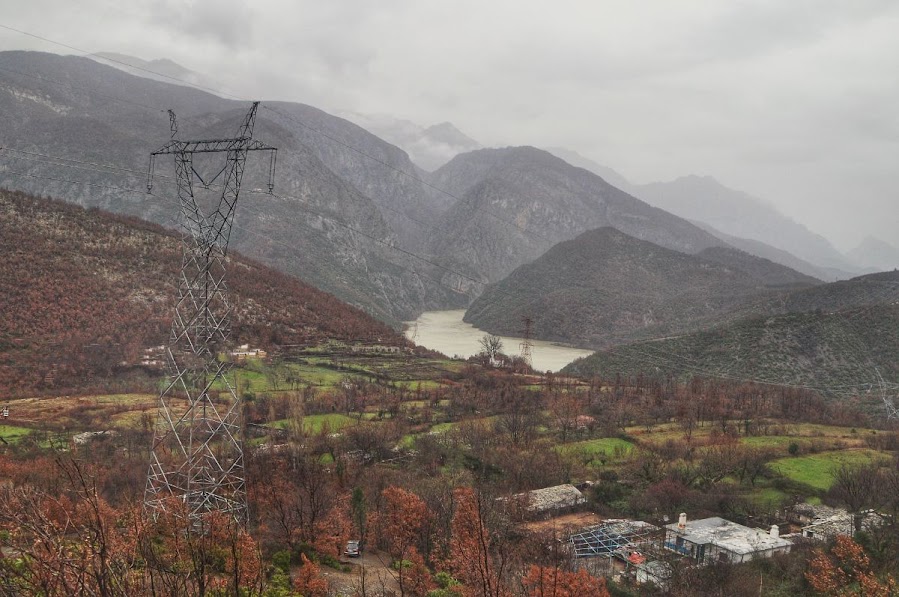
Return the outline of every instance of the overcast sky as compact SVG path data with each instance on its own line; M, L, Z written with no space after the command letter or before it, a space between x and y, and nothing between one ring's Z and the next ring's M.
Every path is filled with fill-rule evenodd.
M138 3L105 0L1 2L15 7L0 12L0 23L91 51L116 51L146 59L169 58L216 81L218 86L242 97L301 101L327 110L390 114L426 125L448 120L484 145L564 146L617 170L635 182L667 180L686 174L706 174L774 203L783 212L848 249L870 233L899 246L899 6L895 0L641 1L417 0L350 1L328 0L156 0ZM0 29L0 49L29 49L74 53L51 44Z

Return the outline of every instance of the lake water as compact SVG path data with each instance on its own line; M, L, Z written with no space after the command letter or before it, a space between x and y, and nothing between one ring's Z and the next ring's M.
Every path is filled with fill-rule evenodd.
M426 311L415 322L407 322L409 327L406 332L407 338L412 339L416 322L418 335L414 342L427 348L439 351L451 357L456 355L466 358L482 351L479 340L487 333L463 321L464 310ZM593 354L590 350L574 348L546 341L532 340L532 364L536 371L557 371L576 359ZM510 355L520 354L520 344L523 338L501 336L503 343L503 352Z

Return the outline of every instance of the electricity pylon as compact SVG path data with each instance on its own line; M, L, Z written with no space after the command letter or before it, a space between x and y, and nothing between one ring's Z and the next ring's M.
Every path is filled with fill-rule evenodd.
M182 235L182 265L179 280L177 301L166 356L170 376L159 398L159 418L154 438L145 494L145 509L152 517L165 512L185 512L196 523L206 512L224 512L243 522L247 514L244 465L241 431L242 409L241 399L227 377L230 365L219 353L227 347L230 330L225 270L227 249L237 200L248 153L254 151L270 151L268 191L273 190L276 149L251 138L259 102L254 102L234 138L185 141L178 140L175 114L170 110L171 141L150 155L147 188L152 189L156 156L171 154L174 158ZM213 154L226 153L226 163L217 174L205 181L193 164L195 154ZM208 215L200 208L194 193L196 181L206 190L223 175L221 197Z
M532 349L533 345L532 338L532 330L533 320L528 316L522 317L522 322L524 326L522 333L523 339L519 346L521 359L529 366L532 366Z

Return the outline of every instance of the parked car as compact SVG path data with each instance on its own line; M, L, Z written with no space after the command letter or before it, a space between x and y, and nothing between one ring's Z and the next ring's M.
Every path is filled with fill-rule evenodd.
M359 557L361 554L360 540L351 540L347 542L344 554L349 557Z

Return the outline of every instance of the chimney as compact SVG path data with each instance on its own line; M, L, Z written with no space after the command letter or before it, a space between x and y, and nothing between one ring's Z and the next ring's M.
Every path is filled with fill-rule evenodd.
M779 529L778 525L774 524L775 525L772 525L769 532L770 536L774 538L778 538L779 536Z
M678 529L680 530L684 530L686 526L687 521L687 517L686 513L680 513L679 518L678 525Z

